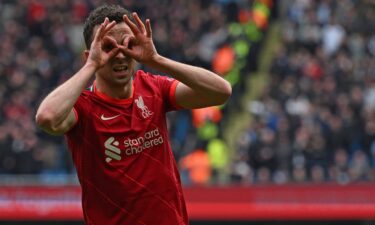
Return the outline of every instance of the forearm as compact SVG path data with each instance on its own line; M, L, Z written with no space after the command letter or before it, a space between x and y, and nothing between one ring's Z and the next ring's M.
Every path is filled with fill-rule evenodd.
M64 121L72 110L74 105L82 91L86 86L92 76L95 72L95 67L89 64L85 64L81 69L68 80L64 83L51 92L42 102L38 109L36 117L37 123L41 126L46 126L53 127L58 125Z
M222 97L226 100L229 96L231 92L231 87L228 82L218 75L212 72L202 68L181 63L172 60L159 55L157 55L153 61L149 66L164 72L170 75L186 85L196 92L204 94L206 96L212 96L218 98Z
M146 25L142 22L135 12L133 15L137 23L133 23L127 16L124 16L124 21L130 28L135 35L132 39L129 38L124 40L125 45L119 48L128 56L149 67L165 72L181 82L176 86L175 96L176 102L181 106L188 108L197 108L223 104L228 99L231 94L231 87L228 82L216 74L202 68L192 66L177 62L159 55L156 50L152 40L152 32L150 20L146 20ZM127 48L131 42L131 48Z

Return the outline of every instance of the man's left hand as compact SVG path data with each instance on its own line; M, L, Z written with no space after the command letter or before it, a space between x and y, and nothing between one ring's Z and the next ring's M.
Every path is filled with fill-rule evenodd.
M133 58L139 62L146 65L151 64L157 55L158 54L155 48L152 38L152 33L150 20L146 18L145 25L141 20L137 14L138 13L132 13L135 20L136 24L131 21L125 14L123 18L124 21L130 28L135 36L129 36L124 39L123 43L119 47L125 54Z

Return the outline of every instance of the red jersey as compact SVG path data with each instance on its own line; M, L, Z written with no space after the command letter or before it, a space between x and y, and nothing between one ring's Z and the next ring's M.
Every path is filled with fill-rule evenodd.
M82 189L82 204L85 222L89 225L188 225L188 219L178 170L170 147L166 122L166 112L179 108L175 101L175 91L178 81L166 77L153 75L138 70L133 81L133 93L131 98L122 100L114 99L96 90L95 84L81 94L74 107L77 118L77 123L66 135L67 140L77 172Z

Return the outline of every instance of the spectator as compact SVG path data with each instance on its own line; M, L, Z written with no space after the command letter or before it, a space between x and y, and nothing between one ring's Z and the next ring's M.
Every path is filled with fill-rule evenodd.
M51 175L70 173L71 169L70 158L60 138L51 138L42 132L33 124L36 106L42 98L52 89L69 78L81 66L82 60L81 54L84 47L82 33L84 19L90 10L101 4L115 2L111 1L91 0L87 1L79 0L45 1L37 0L27 1L0 1L0 17L3 22L0 26L0 129L0 173L25 173ZM236 17L225 18L226 10L233 15L233 9L240 3L232 2L235 7L225 8L227 2L211 1L183 1L161 0L141 1L131 0L122 2L126 7L152 19L155 29L154 39L156 47L162 55L180 61L205 67L210 67L216 48L222 45L228 35L227 27ZM196 132L192 127L192 118L189 112L170 113L169 122L172 141L177 158L190 152L197 141ZM215 118L220 120L222 112L217 112ZM165 35L169 33L174 35Z
M187 177L188 180L184 182L185 184L200 185L205 185L209 184L211 175L211 167L209 159L207 153L202 149L197 149L182 158L181 159L179 163L180 165L180 169L182 174L187 173L188 179Z
M342 1L332 1L293 0L283 3L285 8L282 33L282 47L276 51L270 71L272 79L259 99L251 103L250 111L255 118L253 123L240 138L247 137L248 142L239 141L237 152L250 151L249 170L254 170L254 174L263 174L264 168L268 169L274 182L279 183L285 182L289 178L296 182L321 182L327 180L345 184L351 182L374 180L374 157L375 119L374 56L373 52L374 34L368 27L373 19L374 2ZM265 131L275 137L273 141L268 138L261 138Z

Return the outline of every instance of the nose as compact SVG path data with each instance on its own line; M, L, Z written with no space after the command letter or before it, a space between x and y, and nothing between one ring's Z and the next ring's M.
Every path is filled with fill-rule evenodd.
M126 55L121 51L119 51L115 57L115 58L122 59L126 59Z

